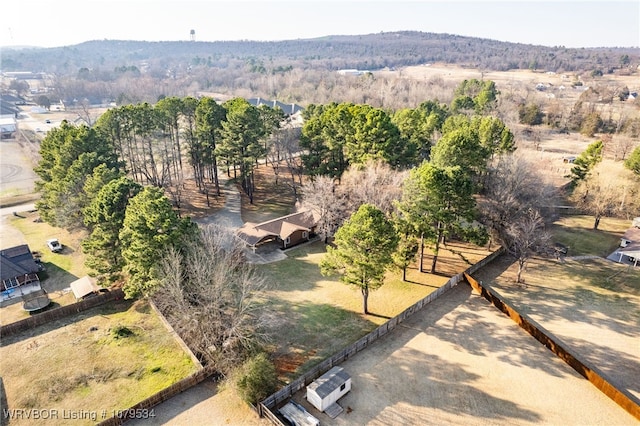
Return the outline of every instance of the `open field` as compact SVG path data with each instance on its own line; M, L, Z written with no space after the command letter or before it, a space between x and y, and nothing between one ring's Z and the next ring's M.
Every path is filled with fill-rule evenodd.
M525 287L514 284L515 266L509 258L502 258L475 274L475 278L494 288L517 310L528 315L564 342L584 359L599 368L621 388L629 391L640 401L640 345L638 341L640 334L640 269L620 264L601 258L582 260L568 260L564 263L548 259L535 259L529 264L524 276L526 283Z
M428 424L493 425L534 424L634 425L636 420L485 300L472 292L468 285L460 284L433 302L395 330L341 365L352 377L352 390L338 402L346 410L335 419L319 412L305 401L304 390L293 396L325 425L405 425Z
M1 359L13 361L2 363L1 374L9 409L38 409L74 412L81 410L98 412L98 422L102 412L110 413L114 410L127 408L197 370L189 356L183 351L148 304L143 301L122 301L102 306L34 329L16 336L3 338L0 353ZM55 424L95 424L97 419L65 420L59 417ZM11 425L35 424L33 419L29 421L11 420Z
M630 91L637 91L640 87L638 80L638 75L620 75L606 74L600 77L592 77L584 73L578 74L571 72L564 73L546 72L538 70L525 70L493 71L468 68L447 64L435 63L435 64L405 67L397 71L390 71L384 73L399 75L406 78L423 80L438 79L460 82L466 79L491 80L495 82L498 89L501 93L508 95L521 90L530 95L532 100L536 99L557 100L567 105L573 105L588 86L595 86L620 87L627 86ZM637 109L631 102L614 100L614 105L632 111ZM535 89L537 84L543 84L547 86L546 90L540 91ZM581 82L583 86L571 87L574 82Z

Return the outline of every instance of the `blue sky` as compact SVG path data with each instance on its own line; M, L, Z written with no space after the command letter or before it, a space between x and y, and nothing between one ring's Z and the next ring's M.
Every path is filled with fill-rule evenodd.
M453 34L530 44L550 46L581 47L640 46L640 1L530 1L508 0L499 1L465 0L436 1L428 0L398 1L337 0L259 1L177 0L74 0L38 1L21 0L4 2L1 8L3 17L0 38L0 46L27 45L49 47L70 45L96 39L161 41L166 40L188 40L192 28L198 41L236 40L280 40L319 37L326 35L349 35L406 30Z

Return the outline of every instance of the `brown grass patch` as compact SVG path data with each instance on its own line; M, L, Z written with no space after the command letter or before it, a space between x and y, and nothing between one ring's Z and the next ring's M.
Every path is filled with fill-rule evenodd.
M259 223L289 214L293 212L296 201L293 191L288 183L290 179L288 172L284 167L281 167L277 185L276 178L273 167L262 164L255 169L255 188L253 204L250 203L247 195L238 187L242 195L242 216L244 222L250 222Z

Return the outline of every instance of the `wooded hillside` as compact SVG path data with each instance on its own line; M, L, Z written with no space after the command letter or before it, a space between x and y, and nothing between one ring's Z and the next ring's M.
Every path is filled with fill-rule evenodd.
M622 65L637 64L640 57L640 48L566 48L562 46L550 47L496 41L487 39L412 31L404 31L352 36L328 36L320 38L265 42L251 41L181 42L157 42L109 40L91 41L72 46L52 48L16 49L3 49L2 71L19 71L54 72L60 74L76 74L79 68L107 68L135 65L139 66L143 62L151 66L162 64L165 70L198 66L224 67L235 61L254 60L257 67L275 68L279 66L335 70L345 68L368 70L440 62L490 70L535 69L559 72L600 69L605 73Z

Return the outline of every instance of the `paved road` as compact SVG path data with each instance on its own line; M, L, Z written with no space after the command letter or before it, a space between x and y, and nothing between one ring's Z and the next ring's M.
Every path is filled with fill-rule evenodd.
M33 202L31 203L27 203L19 205L8 207L0 208L0 216L4 216L11 215L15 212L17 212L17 213L30 211L35 209L35 203Z

